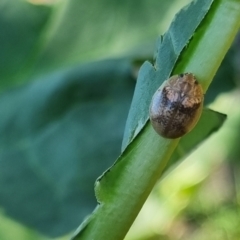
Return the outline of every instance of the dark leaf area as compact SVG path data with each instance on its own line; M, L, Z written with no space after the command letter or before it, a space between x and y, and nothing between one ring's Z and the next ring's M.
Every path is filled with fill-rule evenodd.
M86 215L92 211L96 203L93 188L95 179L108 167L112 164L114 159L120 154L120 148L125 121L132 95L133 88L135 83L130 74L130 65L123 61L104 61L90 64L66 71L54 73L44 79L39 79L33 83L10 90L0 97L0 110L1 114L0 125L0 144L1 148L0 157L0 203L8 215L48 235L58 236L76 228Z

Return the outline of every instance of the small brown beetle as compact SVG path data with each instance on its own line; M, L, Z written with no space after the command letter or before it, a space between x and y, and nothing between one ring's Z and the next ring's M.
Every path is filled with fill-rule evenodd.
M197 81L195 77L192 73L185 73L183 74L175 75L170 78L163 83L153 96L149 111L150 115L150 119L153 127L158 134L166 138L172 139L181 137L185 134L192 130L198 121L201 115L203 105L203 101L204 97L202 87Z

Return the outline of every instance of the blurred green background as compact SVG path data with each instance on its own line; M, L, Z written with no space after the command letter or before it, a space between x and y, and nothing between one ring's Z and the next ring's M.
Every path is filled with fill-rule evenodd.
M0 77L0 236L0 240L19 239L37 239L41 240L56 239L67 239L87 215L91 213L96 204L93 187L95 179L114 162L120 153L123 132L135 85L139 64L146 60L152 61L153 54L157 37L165 32L177 11L187 4L191 0L149 0L131 1L103 0L93 1L71 0L48 1L0 0ZM215 110L228 114L228 118L221 130L214 134L185 160L165 174L164 179L157 184L126 238L130 240L149 240L166 239L170 240L191 239L240 239L239 191L240 177L239 155L240 129L240 92L239 88L240 70L240 40L238 36L223 62L205 98L205 103Z

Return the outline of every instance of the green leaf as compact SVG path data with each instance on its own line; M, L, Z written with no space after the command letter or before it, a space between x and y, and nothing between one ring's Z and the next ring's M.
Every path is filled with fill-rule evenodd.
M153 0L150 4L143 0L139 1L137 5L128 1L106 0L87 2L82 0L76 1L59 1L51 7L35 6L26 1L2 0L0 4L0 21L1 31L0 36L1 52L0 69L1 83L0 87L2 92L0 107L1 114L0 125L1 138L0 143L1 155L0 166L1 206L7 215L47 235L56 236L76 228L81 219L93 209L94 201L92 185L94 181L113 161L119 154L119 147L134 83L125 81L131 79L129 62L112 60L78 67L79 63L109 57L134 58L138 56L146 58L152 51L156 36L163 30L174 11L190 0L175 0L171 1ZM71 69L74 64L80 69ZM22 85L30 81L34 83L26 85ZM21 85L22 87L9 88ZM60 73L55 71L61 69Z
M168 79L173 69L174 65L178 59L183 49L187 44L193 35L196 29L203 19L214 1L205 0L194 2L179 14L177 14L169 29L159 41L156 56L156 62L153 67L149 62L145 62L140 70L136 88L129 113L125 129L122 147L123 151L127 146L141 130L149 118L148 111L151 99L154 93L162 84L164 80ZM186 27L186 22L188 23Z
M209 109L205 109L197 125L192 132L181 138L179 144L177 140L164 140L157 135L148 123L140 134L127 148L116 162L114 166L106 171L96 182L95 191L99 205L91 215L80 226L74 239L86 239L90 236L98 235L99 239L104 239L105 234L112 234L115 239L121 239L122 232L127 230L136 215L139 208L152 189L152 184L157 181L159 176L169 167L178 160L189 153L197 145L214 132L218 130L226 119L226 115L218 113ZM110 232L109 228L114 221L118 221L119 226L114 225L114 232ZM101 229L102 221L104 216L104 225L106 224L106 230ZM170 161L171 165L166 166L167 160L171 156ZM89 228L93 231L88 232ZM121 212L124 208L124 213ZM129 211L131 214L127 214Z
M0 89L17 83L21 83L23 78L25 77L28 66L35 51L36 46L38 43L39 36L42 32L46 24L50 14L50 8L46 7L39 6L35 6L30 4L25 1L5 0L0 0L0 27L1 31L0 36L1 56L0 61L0 74L1 78L0 85Z
M135 83L132 79L130 73L131 68L128 62L110 60L85 65L66 71L57 72L21 87L6 92L0 98L0 110L1 114L0 123L0 204L7 215L47 235L55 237L73 230L83 218L93 210L95 203L93 187L95 179L106 169L119 154L124 124L132 95L133 89Z
M134 48L142 48L143 43L149 50L149 55L153 49L152 47L156 37L163 28L163 24L159 25L160 20L168 18L168 14L169 10L176 5L182 5L190 0L184 0L179 3L179 0L168 1L160 0L152 0L150 4L144 0L139 0L137 4L134 2L126 0L122 0L120 4L118 0L103 0L99 1L91 0L87 1L81 0L76 1L63 1L55 8L49 25L45 34L47 37L43 43L41 53L36 63L36 70L48 71L54 68L63 67L86 61L110 57L116 57L130 55ZM135 51L135 57L140 53Z
M97 180L95 190L98 202L98 206L91 216L78 229L73 239L123 239L152 189L154 185L161 175L167 163L178 144L179 139L173 140L165 139L157 135L149 124L142 121L142 117L146 115L145 121L147 121L148 104L145 103L145 108L140 104L144 101L150 101L147 93L143 96L143 100L133 105L138 115L136 127L131 127L126 142L139 132L136 138L129 144L124 144L125 149L122 154L112 167L108 170ZM213 3L204 19L195 31L190 34L193 37L189 43L189 36L187 37L183 47L185 47L176 63L172 62L173 73L189 72L193 72L206 91L222 60L230 46L239 28L240 18L240 1L230 0L218 0ZM157 67L156 71L150 63L145 63L140 71L138 81L145 81L145 85L138 83L135 92L136 94L142 88L141 92L153 91L154 80L162 81L161 80L152 78L156 74L161 75ZM198 0L186 9L181 12L185 17L183 29L178 29L178 33L183 32L193 20L189 21L188 11L195 9L192 15L197 19L202 14L201 9L201 3L205 7L206 1ZM158 55L166 61L166 55ZM172 53L172 47L168 50ZM216 39L221 39L221 41L216 41ZM212 4L207 1L210 6ZM196 4L199 8L195 8ZM156 85L156 89L160 84Z
M83 0L75 1L58 1L50 7L33 5L26 1L2 0L0 3L0 27L1 31L0 38L1 49L0 72L1 80L0 89L2 89L29 81L33 80L38 76L63 68L67 68L77 64L108 57L131 56L150 54L153 49L153 44L157 35L164 28L164 24L158 25L153 23L159 20L159 16L167 22L165 19L169 19L168 12L177 5L182 5L190 0L173 1L153 0L151 5L144 0L138 1L137 10L131 11L137 7L134 2L130 2L126 0L122 1L120 6L118 0L105 0L97 1L91 0L87 2ZM141 48L145 50L140 53L132 48ZM141 47L144 43L145 47Z

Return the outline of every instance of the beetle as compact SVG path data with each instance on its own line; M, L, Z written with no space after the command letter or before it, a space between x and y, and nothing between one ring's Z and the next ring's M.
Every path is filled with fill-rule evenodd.
M183 74L175 75L166 80L155 93L152 98L149 110L150 120L154 129L157 133L163 137L173 139L181 137L193 129L200 117L202 112L204 96L202 87L198 82L195 77L192 73L185 73Z

